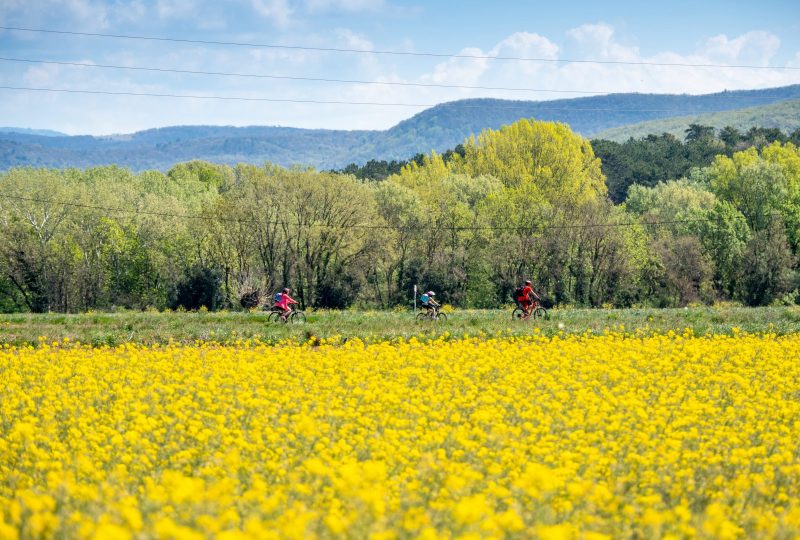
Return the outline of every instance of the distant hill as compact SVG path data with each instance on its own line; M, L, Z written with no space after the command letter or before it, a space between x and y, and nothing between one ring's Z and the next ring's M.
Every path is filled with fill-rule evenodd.
M686 130L690 124L697 124L714 127L718 129L728 126L732 126L743 132L752 127L777 128L786 133L791 133L800 128L800 100L792 100L773 104L736 110L670 118L645 122L614 128L597 133L593 137L623 142L631 138L637 139L652 134L670 133L683 140Z
M432 150L443 151L488 128L496 128L523 118L564 122L585 136L592 136L612 128L654 120L753 107L800 98L800 84L779 88L745 91L731 91L697 96L660 94L618 94L548 101L515 101L491 99L471 99L441 104L426 110L384 131L358 131L303 129L280 127L179 126L148 130L131 134L102 137L84 136L46 136L30 133L0 133L0 171L16 166L85 167L106 164L115 164L136 170L151 169L167 169L176 163L196 159L232 164L240 162L261 163L268 161L282 165L301 164L324 168L340 168L350 163L363 163L371 159L403 159Z
M69 136L66 134L61 132L45 129L31 129L27 128L5 127L0 127L0 133L19 133L35 135L48 136Z

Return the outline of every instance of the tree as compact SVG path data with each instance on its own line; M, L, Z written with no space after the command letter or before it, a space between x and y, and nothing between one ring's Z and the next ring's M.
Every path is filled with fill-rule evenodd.
M451 171L474 177L482 175L499 179L507 187L520 187L553 204L578 204L606 194L605 180L601 170L600 161L596 158L589 142L571 131L565 124L533 121L524 119L496 130L485 130L477 138L473 137L464 142L464 157L456 155L447 165Z
M764 161L780 168L785 183L786 197L780 204L778 210L781 214L786 226L789 241L795 255L800 252L800 148L792 143L781 144L773 143L762 150L761 156Z
M748 243L740 263L738 282L738 297L745 303L752 306L768 305L792 289L794 278L793 267L796 260L789 249L784 227L779 218L772 220L766 228L756 232Z
M216 310L222 299L220 288L220 275L213 269L198 265L187 272L186 276L176 285L175 298L172 308L182 307L189 310L196 310L204 307L209 310Z
M786 178L780 165L762 160L756 150L752 148L742 152L737 152L732 157L718 156L712 166L705 172L711 189L719 198L730 202L745 216L751 229L755 231L763 230L771 221L774 213L782 207L786 200L789 192Z
M668 236L655 239L650 244L650 260L643 275L644 280L643 287L647 292L647 302L660 307L684 306L690 303L701 301L709 301L713 299L712 278L712 267L697 237L690 235Z
M729 149L733 149L742 141L743 137L742 133L734 127L730 126L726 126L720 130L719 137L725 144Z
M668 231L676 235L690 234L695 228L697 221L703 218L707 209L713 207L717 198L700 183L684 179L660 183L653 187L647 187L639 185L631 186L625 206L627 210L642 217L645 222L658 222L658 232Z
M745 136L745 137L749 144L759 149L776 142L785 142L787 138L780 129L759 127L753 126L748 131Z
M593 140L592 145L602 162L602 169L607 178L609 197L616 203L625 202L630 186L635 184L650 187L662 182L687 176L692 167L709 164L714 157L707 155L707 144L701 143L693 146L685 145L671 134L665 133L661 135L651 135L639 140L632 139L622 144L599 140Z
M800 146L800 128L799 128L794 131L790 135L787 140L796 146Z
M69 260L64 260L65 251L59 247L62 241L61 232L67 225L70 214L75 208L59 202L68 199L66 185L67 176L62 172L28 168L12 170L3 177L3 186L10 197L0 198L0 213L3 225L0 231L0 250L3 272L6 278L16 289L30 311L39 313L53 309L66 308L69 288L64 280L69 276L68 266Z
M370 254L379 244L378 238L370 225L376 222L375 202L370 187L352 177L300 169L288 171L271 170L284 193L281 199L285 206L284 213L279 220L287 245L292 273L301 302L305 305L333 307L329 292L338 288L343 292L350 291L349 296L335 301L337 305L348 305L354 298L351 293L357 291L364 276L358 269L367 267Z
M388 227L384 234L383 249L376 254L378 264L373 279L376 300L384 306L403 304L409 291L413 285L411 277L413 271L412 266L417 256L420 243L421 232L428 221L429 217L420 197L415 191L396 180L389 180L376 187L375 194L378 212Z
M715 130L713 126L708 126L692 123L685 131L685 141L688 142L713 139Z
M714 267L714 286L718 293L727 298L732 298L735 294L737 274L746 244L750 237L750 231L745 218L733 205L726 201L716 201L711 209L705 211L702 219L696 222L695 229L702 245L704 254L708 256Z
M230 167L199 160L194 160L187 162L177 164L170 169L167 174L169 180L178 185L186 186L198 182L201 186L217 190L233 182L233 172Z

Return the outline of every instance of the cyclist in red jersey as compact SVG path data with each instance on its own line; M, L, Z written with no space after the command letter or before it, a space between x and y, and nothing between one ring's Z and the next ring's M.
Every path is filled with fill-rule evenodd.
M541 299L532 288L532 283L530 280L526 280L522 289L517 297L517 301L525 312L525 317L529 317L534 301L540 301Z

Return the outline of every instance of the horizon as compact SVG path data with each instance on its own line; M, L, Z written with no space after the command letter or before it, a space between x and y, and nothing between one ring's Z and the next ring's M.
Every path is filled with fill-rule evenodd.
M13 126L0 126L0 133L10 133L16 130L29 131L48 131L58 134L50 136L90 136L96 138L106 138L131 135L154 130L176 128L189 128L206 127L243 129L252 128L272 128L326 131L340 131L351 132L355 131L376 132L389 131L401 123L431 109L444 105L466 101L477 100L522 101L529 103L536 103L554 101L567 101L605 97L613 95L642 95L665 96L669 95L699 97L717 95L727 93L753 92L765 90L778 90L800 85L800 83L781 86L756 89L726 89L714 92L697 94L683 93L631 92L618 92L588 96L580 96L572 98L555 98L551 100L509 100L500 98L482 97L466 98L438 103L424 109L398 121L394 124L385 128L379 129L304 127L285 125L255 124L170 124L147 127L134 131L96 134L86 133L69 133L45 127ZM749 105L741 108L751 108L759 105ZM684 116L693 116L700 113L689 113ZM783 101L789 101L796 98L791 98Z

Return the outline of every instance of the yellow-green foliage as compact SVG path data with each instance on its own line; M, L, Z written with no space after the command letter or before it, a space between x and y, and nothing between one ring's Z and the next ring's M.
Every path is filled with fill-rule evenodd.
M605 179L601 171L600 162L595 156L588 140L573 132L565 124L522 119L510 125L503 126L498 130L485 130L477 138L472 137L464 143L465 156L456 155L447 163L435 152L425 157L422 165L412 162L402 170L399 176L401 181L410 187L424 189L432 182L451 173L465 174L470 177L488 176L499 179L506 188L523 190L531 200L543 201L551 204L582 203L606 193Z
M696 337L688 332L644 337L620 335L446 340L364 344L356 338L339 347L324 342L267 347L260 344L87 348L58 342L34 348L0 348L0 538L304 538L341 536L381 538L522 537L585 539L622 538L792 538L800 534L800 401L799 336L745 335Z
M567 201L573 203L583 202L606 193L605 179L601 171L600 162L595 156L588 140L573 132L566 124L528 120L524 119L495 131L487 129L476 138L469 139L465 145L466 153L463 159L455 159L452 166L454 170L474 176L482 174L496 176L508 186L518 186L536 191L547 200L551 202Z

